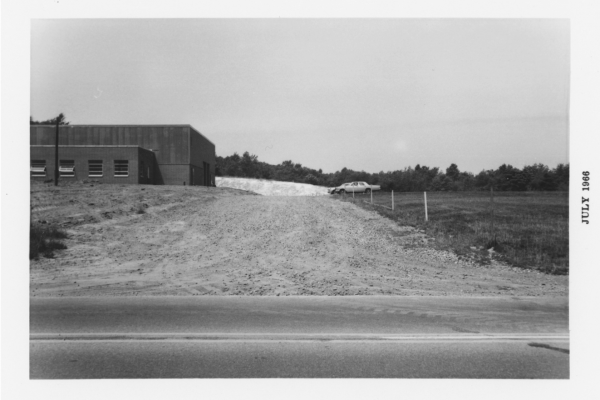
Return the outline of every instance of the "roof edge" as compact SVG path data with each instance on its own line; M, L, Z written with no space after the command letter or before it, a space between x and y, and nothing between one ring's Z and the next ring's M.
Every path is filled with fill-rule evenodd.
M211 144L216 147L214 143L204 135L198 130L193 127L194 126L189 125L190 129L192 130L198 134Z
M68 125L59 125L62 127L191 127L191 124L70 124ZM30 125L30 127L57 127L53 124L36 124L34 125Z

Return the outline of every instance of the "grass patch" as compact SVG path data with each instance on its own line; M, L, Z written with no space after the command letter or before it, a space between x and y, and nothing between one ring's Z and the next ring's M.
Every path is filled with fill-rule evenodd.
M416 227L423 230L430 236L435 238L435 246L484 263L490 258L487 249L492 248L495 252L494 257L517 267L532 268L549 274L566 275L569 270L569 245L568 192L502 192L494 193L493 208L489 192L427 192L428 214L428 221L425 223L425 215L423 193L394 193L394 211L388 208L373 206L363 201L370 201L370 196L358 195L354 200L349 196L339 198L376 211L400 224ZM391 193L380 192L373 195L373 203L377 205L391 207Z
M68 238L66 232L54 226L47 226L39 224L30 224L30 238L29 259L39 259L40 254L41 255L47 258L54 258L54 250L60 250L65 249L68 247L60 240Z

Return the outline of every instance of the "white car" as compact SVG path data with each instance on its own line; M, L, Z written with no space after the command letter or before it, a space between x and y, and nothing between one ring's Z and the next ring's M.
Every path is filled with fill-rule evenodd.
M338 193L342 194L343 193L364 193L368 194L373 191L377 191L381 189L379 185L370 185L365 182L359 181L355 182L345 183L337 187L328 189L328 193L333 194Z

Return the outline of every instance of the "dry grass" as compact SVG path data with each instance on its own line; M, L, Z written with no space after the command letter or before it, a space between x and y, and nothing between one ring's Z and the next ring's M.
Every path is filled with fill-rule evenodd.
M369 196L357 195L353 201L351 195L344 198L367 208L371 208L403 225L415 226L425 230L427 234L435 238L436 247L451 250L462 256L476 259L483 264L490 259L488 249L492 248L497 253L493 256L516 266L537 269L544 272L554 274L568 274L569 265L568 204L568 192L500 192L494 193L493 209L489 192L427 192L428 214L428 222L425 222L425 215L423 193L395 193L394 211L383 206L391 207L391 193L381 192L373 195L373 203L381 206L371 206Z

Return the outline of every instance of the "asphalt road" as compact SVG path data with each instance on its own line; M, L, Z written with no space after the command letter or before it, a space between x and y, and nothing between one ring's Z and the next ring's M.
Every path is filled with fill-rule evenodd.
M30 378L35 379L160 378L382 377L392 378L569 378L568 302L563 298L478 298L357 296L352 297L206 297L84 298L43 298L31 300L30 319Z

